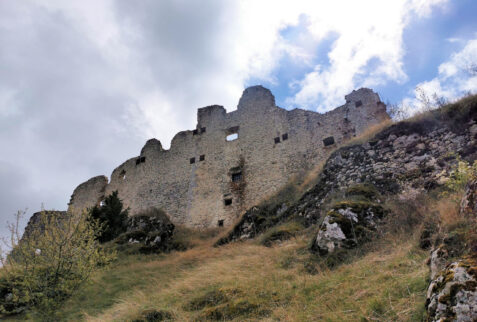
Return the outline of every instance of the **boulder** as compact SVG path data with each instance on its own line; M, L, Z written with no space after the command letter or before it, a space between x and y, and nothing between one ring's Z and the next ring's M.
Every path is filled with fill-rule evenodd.
M427 293L426 307L428 312L427 321L477 321L477 261L474 259L464 259L450 264L433 279L430 284Z
M175 226L161 209L152 208L140 214L129 217L127 223L127 229L125 233L118 237L116 242L122 244L138 244L142 246L141 251L144 252L155 252L169 249L169 242L172 238Z
M352 248L370 239L377 232L378 223L386 213L386 210L378 204L366 201L343 201L334 205L325 217L312 244L311 249L321 255L325 255L333 252L338 248Z

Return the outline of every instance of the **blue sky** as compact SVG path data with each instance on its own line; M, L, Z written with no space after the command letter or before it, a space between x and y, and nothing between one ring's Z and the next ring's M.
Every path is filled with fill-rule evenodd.
M477 63L477 2L469 0L336 0L332 1L286 0L165 0L161 1L95 0L70 1L58 0L0 0L0 236L5 223L19 209L27 209L27 215L39 210L42 204L48 209L65 209L73 189L79 184L96 175L110 175L113 169L127 159L136 156L149 138L156 137L166 149L177 132L195 128L197 108L214 104L222 105L229 111L235 109L242 92L247 86L261 84L271 89L279 106L325 112L343 104L345 95L359 87L369 87L378 92L383 100L403 105L410 113L420 108L414 89L418 86L429 95L436 93L451 101L469 91L477 92L477 75L465 69Z
M383 101L398 104L407 97L413 96L415 87L420 84L433 79L438 76L438 66L448 60L452 54L461 51L471 39L477 39L477 20L474 16L477 12L477 2L470 0L445 2L443 6L436 8L428 16L420 17L415 15L403 30L402 38L404 53L402 57L403 70L407 76L406 81L396 81L391 79L374 86L373 89L379 93ZM261 83L272 90L276 97L278 105L287 108L295 107L294 103L290 106L290 98L296 94L299 89L290 85L305 74L312 71L314 64L319 64L325 67L329 67L330 63L327 56L337 37L336 33L330 32L330 34L315 45L314 52L313 65L309 66L286 55L280 59L279 63L272 73L272 79L267 79L252 77L246 80L246 85ZM280 31L281 36L291 42L305 32L306 16L302 16L299 23L293 26L289 26ZM378 59L370 59L368 68L371 69L380 63ZM435 94L429 91L429 95ZM475 90L469 87L470 91Z

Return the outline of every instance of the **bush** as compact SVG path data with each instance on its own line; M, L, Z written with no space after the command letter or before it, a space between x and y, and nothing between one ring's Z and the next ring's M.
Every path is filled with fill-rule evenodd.
M123 210L123 205L118 196L118 191L115 191L103 201L102 205L93 207L90 212L91 218L98 221L102 226L102 231L98 238L98 240L102 243L109 241L115 238L126 231L127 227L128 210Z
M5 314L18 313L27 309L33 309L41 320L52 320L55 311L62 302L72 294L89 278L91 274L99 265L103 265L112 260L114 255L107 253L100 249L96 239L100 232L100 226L96 221L90 220L83 214L66 214L62 216L53 216L43 213L39 220L25 238L21 239L18 232L18 223L25 212L18 212L16 224L10 225L11 237L11 244L6 245L13 250L8 254L2 253L2 277L0 281L0 294L4 296L0 297L0 311Z

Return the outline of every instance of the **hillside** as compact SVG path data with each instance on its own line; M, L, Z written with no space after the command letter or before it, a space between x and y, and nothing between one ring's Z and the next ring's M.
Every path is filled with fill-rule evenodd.
M447 264L452 262L461 267L471 267L466 271L475 278L467 283L462 292L454 286L455 292L438 300L447 315L455 317L464 313L472 317L477 284L474 264L477 255L476 214L474 205L476 193L469 184L477 174L471 166L477 158L477 96L472 96L441 108L395 124L387 123L336 149L325 162L300 181L292 181L281 191L265 202L249 209L227 233L215 230L195 231L181 227L175 227L174 243L184 245L183 250L156 254L138 254L112 242L106 246L120 250L117 261L95 273L91 282L65 303L56 318L73 321L157 321L166 320L189 321L224 320L247 321L419 321L427 316L432 320L444 311L434 308L426 311L426 298L430 281L429 266L435 267L432 278L438 281L432 292L441 292L446 283L453 283L454 273L438 280ZM453 310L458 293L466 295L468 313ZM464 192L468 202L461 202ZM429 261L430 251L434 257Z

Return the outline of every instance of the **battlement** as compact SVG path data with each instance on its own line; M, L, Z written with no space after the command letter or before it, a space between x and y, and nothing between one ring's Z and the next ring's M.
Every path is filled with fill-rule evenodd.
M369 89L362 88L345 96L346 104L324 114L298 109L290 111L276 106L273 94L261 85L245 89L239 101L237 110L227 113L223 106L215 105L199 108L197 112L197 125L194 130L182 131L174 136L169 150L165 150L159 140L151 139L146 142L139 155L124 162L113 171L110 182L103 176L93 178L75 189L69 208L75 211L98 204L105 196L117 190L126 207L130 207L130 214L135 215L150 207L158 207L166 211L174 223L200 228L230 225L247 209L276 192L292 178L302 176L329 155L333 147L361 133L368 127L389 118L378 94Z

